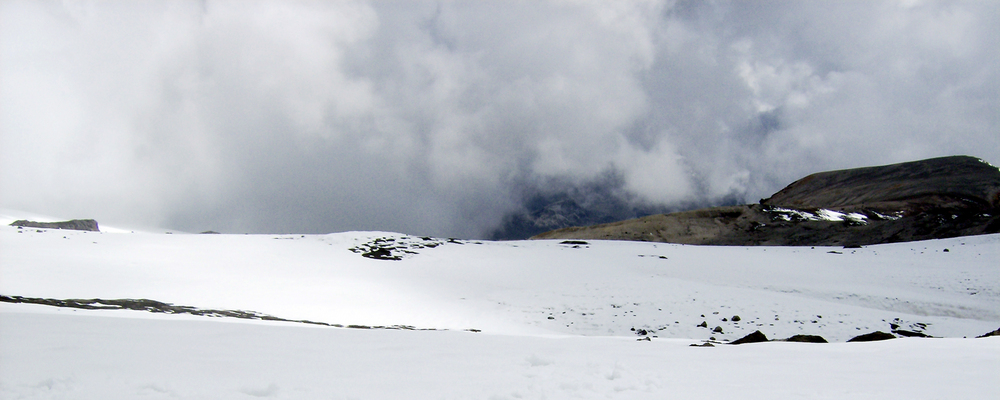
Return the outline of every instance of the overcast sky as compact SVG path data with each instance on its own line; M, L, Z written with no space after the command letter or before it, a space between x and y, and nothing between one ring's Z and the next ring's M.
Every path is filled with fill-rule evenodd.
M972 155L1000 165L1000 2L994 1L862 1L549 1L346 2L0 1L0 207L129 226L153 226L190 231L322 233L350 230L383 230L439 236L481 237L522 206L525 192L552 190L550 184L586 185L610 175L620 177L620 192L632 202L654 205L713 205L733 198L753 203L808 173L960 154Z

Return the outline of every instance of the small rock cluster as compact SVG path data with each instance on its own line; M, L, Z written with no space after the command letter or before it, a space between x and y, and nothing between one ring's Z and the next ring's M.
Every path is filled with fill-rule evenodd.
M410 256L420 254L415 250L434 248L442 245L446 243L459 244L465 244L465 242L453 238L445 239L437 239L429 237L419 237L403 236L398 238L390 237L379 237L351 248L349 250L362 256L368 258L380 260L389 260L398 261Z

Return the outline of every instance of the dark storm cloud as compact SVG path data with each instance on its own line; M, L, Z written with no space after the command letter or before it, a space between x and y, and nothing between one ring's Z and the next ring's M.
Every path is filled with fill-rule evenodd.
M753 201L806 174L822 170L890 163L943 155L969 154L1000 162L998 103L998 6L991 2L576 2L0 2L0 206L66 216L194 230L214 229L230 232L325 232L347 230L389 230L448 236L482 237L531 199L558 198L559 193L612 193L616 203L648 209ZM613 187L593 186L614 175Z

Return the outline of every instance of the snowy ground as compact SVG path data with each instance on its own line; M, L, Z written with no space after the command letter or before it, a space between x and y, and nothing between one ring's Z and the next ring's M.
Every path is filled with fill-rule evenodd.
M1000 235L873 246L859 249L791 247L709 247L627 242L590 241L586 244L562 244L558 241L488 242L426 238L379 232L353 232L324 235L213 235L144 233L115 228L103 233L8 227L11 220L29 217L3 211L0 220L0 295L46 298L149 299L199 308L248 310L288 319L303 319L341 325L407 325L432 331L345 329L298 324L120 311L78 310L37 305L0 303L0 398L402 398L888 398L992 398L1000 387L1000 338L967 339L1000 328ZM822 335L833 344L771 343L705 348L688 346L712 338L723 343L757 330L776 340L798 334ZM886 332L897 329L943 338L907 338L875 343L842 343L851 337L878 330ZM397 261L361 257L376 244L403 258Z

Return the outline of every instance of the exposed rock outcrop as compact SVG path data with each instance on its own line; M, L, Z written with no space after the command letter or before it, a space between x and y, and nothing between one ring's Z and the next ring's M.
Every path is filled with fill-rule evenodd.
M730 343L735 345L740 344L767 342L768 338L761 331L757 330L752 333L745 336Z
M997 328L999 329L987 333L983 335L976 337L979 338L992 337L996 336L1000 336L1000 328Z
M595 239L628 240L708 245L781 245L858 247L865 245L995 233L1000 232L1000 169L976 158L965 156L954 156L891 165L817 173L798 180L758 204L712 208L652 216L586 227L570 227L536 235L532 239Z
M811 335L797 334L781 341L789 342L812 343L829 343L826 339L821 336L815 335Z
M879 341L893 339L897 337L892 334L880 331L876 331L870 333L857 336L846 341L849 342L862 342Z
M24 220L17 220L10 224L10 226L27 227L49 229L63 229L89 231L99 231L98 222L92 219L81 219L79 220L74 220L55 222L40 222Z

